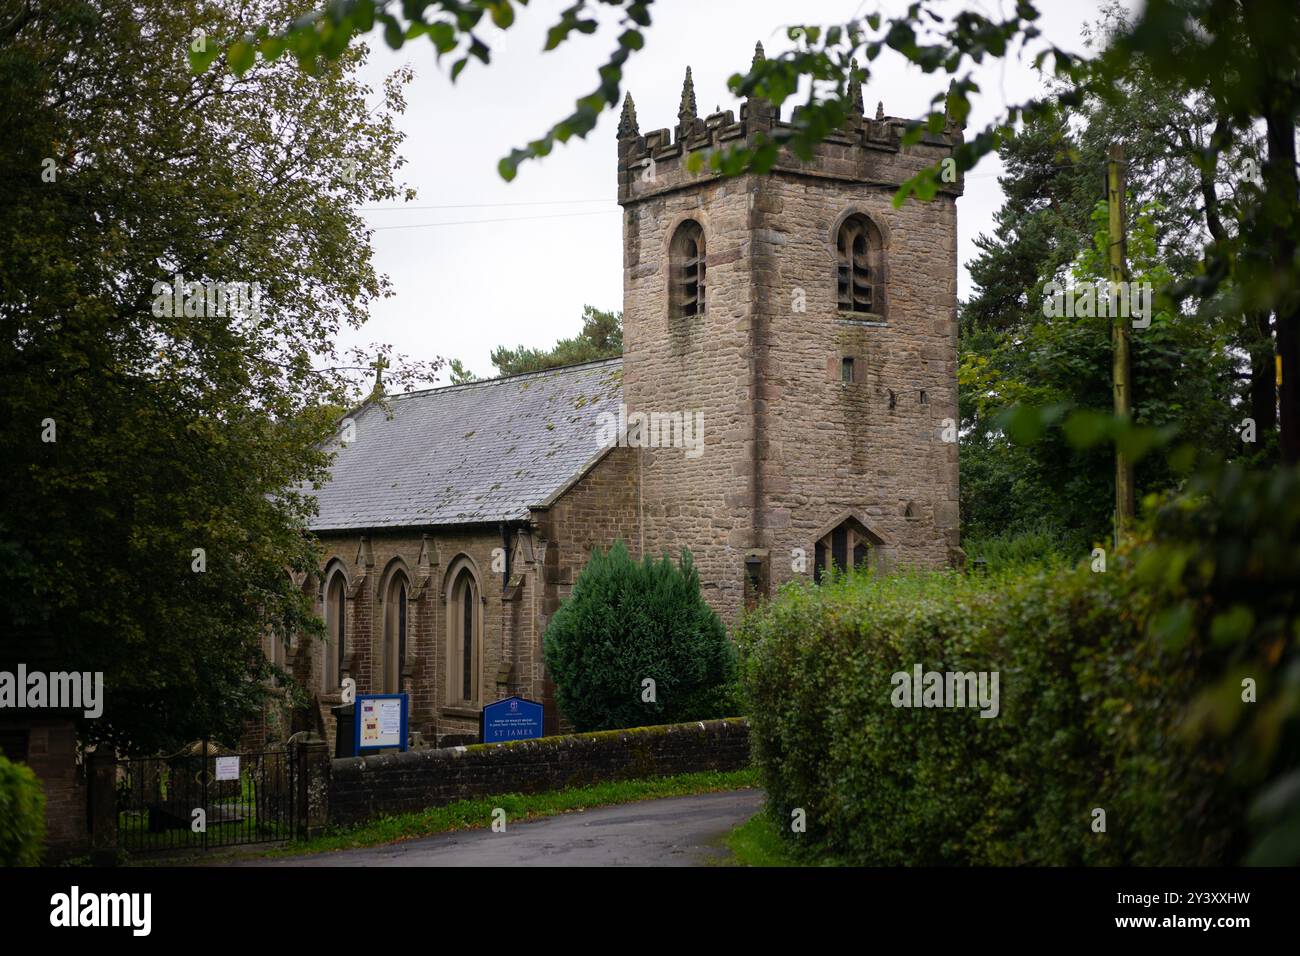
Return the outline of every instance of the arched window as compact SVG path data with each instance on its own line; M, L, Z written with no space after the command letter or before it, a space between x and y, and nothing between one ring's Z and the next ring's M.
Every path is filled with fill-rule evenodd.
M287 636L277 627L272 627L269 631L270 653L269 657L271 665L278 668L284 668L287 658Z
M870 552L877 540L866 528L855 519L850 518L840 523L815 543L814 580L818 584L833 566L842 571L870 564Z
M879 230L864 214L854 214L841 225L837 238L838 268L837 280L838 306L840 311L884 315L883 244Z
M325 617L327 641L324 651L324 659L322 689L325 693L336 693L340 686L342 673L345 667L345 656L347 633L346 617L347 613L347 592L345 578L341 572L337 572L330 578L325 594Z
M384 693L401 693L401 676L406 663L408 624L408 583L406 575L399 571L393 575L388 587L385 604L384 657Z
M268 629L269 649L269 660L273 667L284 669L287 665L291 644L292 632L286 625L273 625ZM286 577L292 590L300 586L295 583L293 574L286 570ZM303 591L309 595L313 593L307 589L310 579L310 575L306 575L301 584Z
M706 271L704 234L701 226L693 220L686 220L677 228L670 245L670 306L673 317L690 317L704 314L706 305Z
M454 574L448 597L448 675L447 700L452 706L478 707L481 701L480 682L482 647L482 625L478 582L469 566L465 565Z

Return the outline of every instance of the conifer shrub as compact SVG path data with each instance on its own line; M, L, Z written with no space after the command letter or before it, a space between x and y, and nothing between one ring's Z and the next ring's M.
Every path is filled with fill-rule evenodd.
M543 642L545 662L556 688L558 706L578 732L737 716L735 652L720 619L702 598L699 577L689 552L684 550L678 564L666 556L634 561L621 540L604 553L595 550L571 591L548 625Z

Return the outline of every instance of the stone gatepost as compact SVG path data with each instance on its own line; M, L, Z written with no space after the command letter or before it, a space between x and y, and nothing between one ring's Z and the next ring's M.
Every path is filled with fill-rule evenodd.
M87 773L90 808L89 820L92 864L96 866L114 866L117 861L117 831L116 778L117 764L113 750L104 744L88 755Z
M324 741L312 738L295 744L293 755L296 765L297 782L296 809L298 837L309 839L323 832L329 821L329 803L331 759L330 748Z

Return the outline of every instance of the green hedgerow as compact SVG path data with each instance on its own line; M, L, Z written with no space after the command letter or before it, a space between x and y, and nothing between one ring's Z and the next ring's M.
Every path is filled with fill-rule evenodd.
M722 622L701 596L699 577L689 552L683 551L679 565L665 557L634 562L621 540L606 553L595 552L543 636L545 663L557 687L558 707L579 732L731 716L735 707L735 654ZM648 700L646 680L653 680L653 700Z
M11 762L0 753L0 866L36 866L40 864L45 834L45 798L39 780L27 765Z
M1145 600L1122 569L1095 575L1083 566L972 576L941 572L879 577L851 574L823 586L795 585L742 621L738 639L750 708L751 740L771 810L791 846L865 865L1188 865L1234 862L1230 847L1241 808L1221 785L1222 752L1212 745L1191 746L1176 733L1196 678L1196 651L1165 647L1144 634ZM920 664L924 671L998 672L1000 708L996 718L982 718L978 709L894 707L891 676ZM791 833L791 814L799 808L805 813L807 833ZM1093 810L1106 810L1106 833L1093 830Z

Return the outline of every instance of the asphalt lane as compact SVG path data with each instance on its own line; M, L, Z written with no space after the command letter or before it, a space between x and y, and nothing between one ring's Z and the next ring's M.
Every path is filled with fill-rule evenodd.
M485 829L441 834L391 845L293 857L239 861L236 865L311 867L332 866L417 866L440 867L475 866L681 866L716 865L730 857L722 839L733 829L751 817L762 806L763 794L761 790L741 790L645 801L573 812L517 824L507 820L504 833Z

